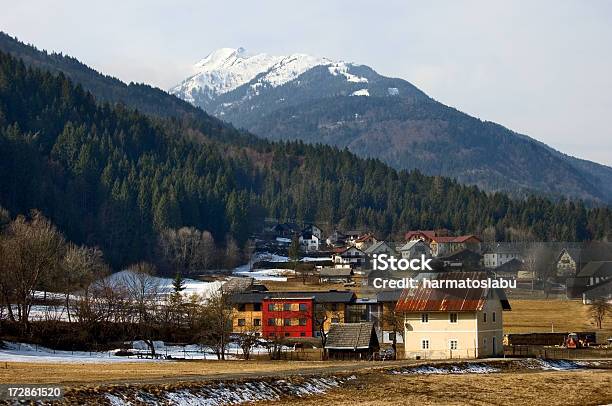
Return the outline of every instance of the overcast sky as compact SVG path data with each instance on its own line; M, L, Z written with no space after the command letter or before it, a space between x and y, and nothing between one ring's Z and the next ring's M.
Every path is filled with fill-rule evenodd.
M155 0L90 2L79 0L61 1L3 1L0 16L0 29L40 48L64 52L103 72L127 81L145 82L167 89L192 73L191 65L216 48L242 46L252 51L282 54L300 52L370 65L382 75L405 78L439 101L482 119L494 121L544 142L568 154L612 165L612 127L608 121L612 112L612 1L412 1L385 1L383 6L371 1L214 1L170 1Z

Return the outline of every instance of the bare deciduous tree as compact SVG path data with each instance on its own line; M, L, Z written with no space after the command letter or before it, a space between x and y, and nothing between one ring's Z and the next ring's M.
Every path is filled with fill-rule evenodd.
M158 280L155 276L155 268L146 262L142 262L137 264L130 266L123 280L130 303L134 313L134 325L136 328L136 335L144 341L149 348L152 355L155 356L155 348L152 336L155 325L157 302L163 293Z
M29 329L29 316L34 298L34 292L44 280L48 280L48 274L54 274L59 266L66 244L63 236L57 230L53 224L37 211L32 211L30 220L23 216L18 217L5 228L1 241L2 249L0 269L2 273L0 280L0 288L11 319L19 321L25 331ZM18 312L16 318L12 309L14 303Z
M200 339L203 345L211 347L219 359L224 360L232 329L232 308L227 294L221 291L217 291L210 297L206 301L201 310L200 319L201 320L199 328L200 332Z
M605 320L607 315L612 313L612 305L605 300L607 299L601 298L593 301L589 309L589 312L593 321L594 321L598 328L601 329Z

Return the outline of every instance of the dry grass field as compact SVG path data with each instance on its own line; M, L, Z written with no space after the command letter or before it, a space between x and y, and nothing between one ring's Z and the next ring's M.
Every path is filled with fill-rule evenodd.
M385 375L378 373L360 374L357 379L324 395L298 399L287 399L276 404L282 405L318 405L322 404L354 406L383 405L542 405L550 406L561 405L602 405L612 403L612 371L557 371L555 372L525 372L479 375Z
M316 373L346 369L380 366L380 363L359 361L338 363L331 361L256 361L197 361L161 362L107 363L60 363L62 364L5 362L0 363L0 383L54 383L70 385L77 385L91 383L156 382L170 380L190 380L204 378L210 379L230 377L234 378L241 375L276 374L281 375L285 374L309 372Z
M612 316L609 315L603 326L603 330L598 330L588 315L588 305L584 305L578 300L529 300L519 299L510 301L513 310L504 313L504 333L552 332L554 328L554 332L591 331L597 332L598 342L604 342L607 337L612 336Z

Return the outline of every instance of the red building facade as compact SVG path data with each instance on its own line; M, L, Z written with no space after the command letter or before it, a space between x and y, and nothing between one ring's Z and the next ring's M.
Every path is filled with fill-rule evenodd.
M308 297L294 298L264 298L262 302L262 336L266 338L275 337L313 337L314 333L314 301L313 297Z

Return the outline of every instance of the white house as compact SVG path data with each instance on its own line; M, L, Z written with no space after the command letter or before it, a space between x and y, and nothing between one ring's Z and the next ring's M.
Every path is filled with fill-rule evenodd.
M434 288L421 285L416 288L404 290L396 306L396 311L404 314L405 325L404 342L406 359L478 358L484 357L499 356L503 354L503 311L510 310L510 306L503 290L484 288ZM486 274L481 272L454 272L438 274L436 279L449 281L482 280L486 278Z
M409 241L398 250L400 253L402 258L405 259L421 258L421 254L428 258L431 257L431 251L428 244L422 240L418 239Z
M496 268L504 264L513 260L513 259L522 260L522 257L519 250L517 248L510 245L502 244L497 244L496 246L484 253L484 257L483 259L485 268Z
M332 255L332 260L335 267L360 267L366 263L366 256L364 252L357 248L353 246L345 249L339 252Z
M318 251L320 247L321 241L320 237L313 233L307 232L306 231L301 233L299 238L299 242L306 251Z

